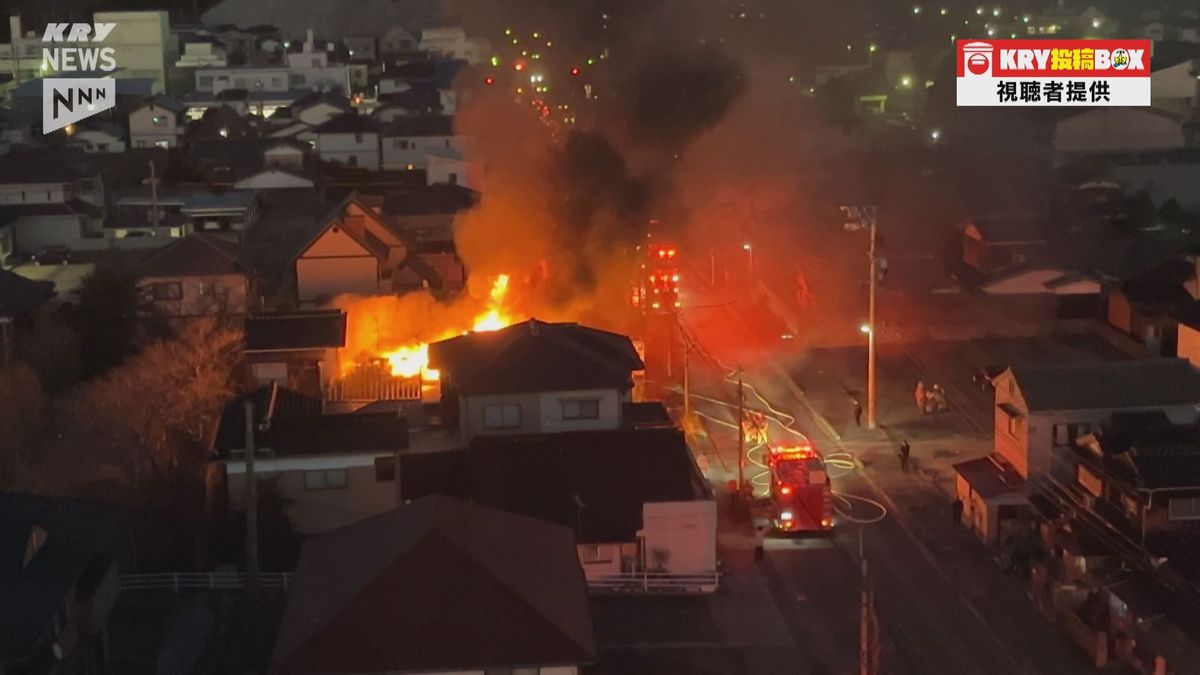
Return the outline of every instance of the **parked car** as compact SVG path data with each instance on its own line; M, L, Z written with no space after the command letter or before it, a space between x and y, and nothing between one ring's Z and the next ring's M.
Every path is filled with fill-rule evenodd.
M1007 366L997 365L988 365L981 368L977 369L973 377L974 383L979 386L985 391L994 390L994 379L1006 370Z
M32 258L33 264L37 266L48 265L68 265L71 261L71 251L65 246L49 246L38 251Z

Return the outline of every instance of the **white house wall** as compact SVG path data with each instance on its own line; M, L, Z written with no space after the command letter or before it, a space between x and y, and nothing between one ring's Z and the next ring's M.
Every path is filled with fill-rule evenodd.
M716 537L717 517L715 500L697 500L682 502L655 502L643 504L643 530L645 550L645 562L648 568L653 568L655 561L655 551L660 550L666 553L665 571L677 574L709 573L716 570Z

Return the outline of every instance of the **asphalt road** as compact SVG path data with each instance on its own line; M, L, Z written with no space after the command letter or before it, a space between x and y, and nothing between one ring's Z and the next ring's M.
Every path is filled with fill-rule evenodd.
M819 546L802 540L776 539L769 542L764 576L810 672L854 673L858 660L859 568L855 559L861 534L882 633L881 673L1093 673L1067 642L1029 606L1016 580L1006 580L969 538L928 526L939 518L949 528L948 505L885 461L865 472L844 470L834 476L834 489L854 500L847 514L858 520L872 520L880 514L877 502L889 509L886 518L862 526L845 517L839 518L836 536ZM780 327L743 295L742 304L693 313L683 322L702 350L728 368L741 363L747 379L773 408L796 418L791 426L809 437L828 455L843 449L824 424L809 412L783 364L776 357ZM691 378L696 411L707 418L713 467L724 466L728 477L737 465L737 435L727 424L737 416L730 407L707 399L734 401L733 389L721 367L693 356ZM750 392L746 405L753 410L765 408L764 402ZM770 432L777 438L789 432L773 421ZM954 565L955 558L971 559L975 565ZM761 473L750 461L748 475ZM1001 611L982 612L992 603Z

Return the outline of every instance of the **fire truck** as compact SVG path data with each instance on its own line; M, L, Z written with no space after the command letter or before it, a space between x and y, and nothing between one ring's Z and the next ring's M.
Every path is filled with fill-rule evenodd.
M782 532L822 532L831 530L833 525L832 491L825 465L820 455L808 440L787 445L773 444L769 446L768 466L770 475L770 490L771 518L775 527Z
M671 243L654 240L649 234L646 242L638 248L640 259L632 296L632 303L644 313L666 313L678 309L681 305L679 296L681 276L679 272L678 249Z

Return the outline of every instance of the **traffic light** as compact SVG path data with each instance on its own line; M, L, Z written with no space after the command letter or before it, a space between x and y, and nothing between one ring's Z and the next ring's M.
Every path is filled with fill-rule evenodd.
M485 86L486 85L493 85L495 82L495 78L489 76L484 79Z
M581 73L581 69L577 67L573 67L572 69L571 67L570 74L573 76L579 76Z

